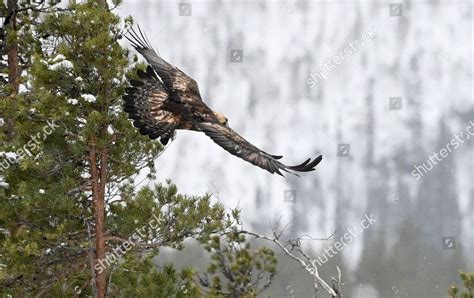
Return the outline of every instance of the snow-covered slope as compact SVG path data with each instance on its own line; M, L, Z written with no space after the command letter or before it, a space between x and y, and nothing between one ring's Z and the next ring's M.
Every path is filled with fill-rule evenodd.
M286 222L297 216L296 233L309 233L316 237L328 235L338 226L353 226L377 203L371 202L369 193L372 186L385 180L390 187L379 201L386 201L389 208L400 191L395 185L402 180L412 200L416 201L422 184L411 175L414 166L441 149L438 144L440 121L444 121L453 135L466 127L470 118L474 120L472 3L468 1L418 1L404 2L401 16L391 16L389 3L380 1L182 1L192 6L191 16L180 16L180 3L175 1L152 1L128 0L120 10L122 16L132 15L164 58L197 80L204 100L213 108L227 115L233 128L256 145L269 152L284 155L284 161L292 165L322 152L324 158L318 169L299 178L273 176L230 155L201 133L180 132L157 162L160 180L171 178L184 193L196 194L212 191L228 206L243 208L244 223L253 223L260 229L268 228L269 221L282 216ZM473 142L465 142L453 153L456 165L453 169L460 209L465 210L474 207L473 188ZM473 249L473 212L462 212L465 250ZM310 75L322 70L327 59L331 60L342 52L345 56L316 85L309 84ZM296 204L284 202L285 189L296 189ZM243 50L243 63L231 63L231 50ZM338 144L350 144L350 156L338 156ZM401 97L401 110L390 110L391 97ZM409 212L411 207L402 197L397 216ZM351 255L361 253L362 239L356 239ZM394 232L401 220L396 217L387 229ZM384 178L378 168L385 165L390 175Z

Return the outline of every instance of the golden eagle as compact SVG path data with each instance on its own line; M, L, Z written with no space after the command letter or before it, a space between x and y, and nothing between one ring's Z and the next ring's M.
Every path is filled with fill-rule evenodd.
M293 166L287 166L279 161L282 156L268 154L251 144L228 126L228 119L223 115L210 109L202 100L196 81L174 66L165 61L151 46L147 38L138 27L139 35L135 30L131 29L126 37L132 45L146 60L149 64L145 71L138 70L137 74L140 80L130 80L131 87L126 88L126 93L123 97L124 101L124 111L128 113L130 119L134 120L134 125L142 135L147 135L152 139L160 138L161 144L166 145L177 129L183 129L203 132L217 144L232 154L271 173L276 173L283 176L281 171L298 175L293 172L312 172L322 159L321 155L312 160L308 159L299 165Z

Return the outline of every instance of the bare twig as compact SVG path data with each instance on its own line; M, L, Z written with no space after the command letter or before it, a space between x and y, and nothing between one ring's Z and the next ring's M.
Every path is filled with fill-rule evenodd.
M317 296L320 285L331 297L338 298L342 297L341 290L343 285L342 278L342 274L338 266L337 268L338 274L338 279L332 278L332 282L331 285L320 277L317 265L315 259L310 257L301 247L301 242L299 238L288 240L286 245L279 239L284 231L277 232L277 226L273 230L273 237L267 236L244 230L238 231L240 233L249 235L261 239L273 242L289 257L298 262L314 279L314 284L315 296ZM321 240L328 240L335 234L333 234L325 239L318 239ZM290 244L291 249L286 248Z

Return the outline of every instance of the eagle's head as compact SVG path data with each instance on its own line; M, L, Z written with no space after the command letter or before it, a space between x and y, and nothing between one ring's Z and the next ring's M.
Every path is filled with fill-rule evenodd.
M220 124L225 125L223 126L228 126L228 118L223 115L223 114L218 112L214 112L214 113L218 120Z

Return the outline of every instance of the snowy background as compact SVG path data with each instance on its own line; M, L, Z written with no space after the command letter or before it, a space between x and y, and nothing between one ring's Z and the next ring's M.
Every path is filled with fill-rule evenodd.
M336 231L336 240L350 227L359 224L367 213L378 220L322 268L328 274L334 273L336 265L341 265L346 283L346 297L445 297L450 282L458 282L457 270L474 271L474 232L473 137L463 139L459 146L418 181L412 174L415 165L425 164L431 154L439 151L474 120L473 61L473 1L250 1L202 1L126 0L119 13L124 17L131 14L164 58L198 81L204 102L229 117L229 125L254 144L267 152L284 155L284 163L295 164L321 153L325 157L316 170L297 178L272 175L230 155L201 133L181 131L157 161L160 182L170 177L182 192L192 194L211 192L228 207L241 207L245 228L270 234L270 223L281 217L283 223L291 223L288 237L306 234L316 238L326 237ZM311 297L311 281L301 268L287 264L280 266L278 278L267 293L275 297ZM348 55L316 84L309 84L310 74L319 72L327 59L331 59L356 41L363 45ZM304 241L316 257L331 243L323 241ZM285 191L295 194L293 203L285 200ZM367 31L372 31L376 34L366 42Z

